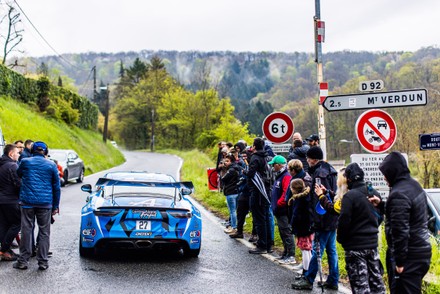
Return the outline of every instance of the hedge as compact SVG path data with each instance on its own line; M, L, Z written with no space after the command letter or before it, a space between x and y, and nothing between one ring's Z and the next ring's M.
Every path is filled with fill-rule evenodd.
M98 121L98 109L97 105L91 102L86 98L63 88L51 84L47 77L43 76L39 77L38 80L27 78L20 74L0 64L0 95L6 95L24 103L37 106L40 112L71 125L75 125L83 129L96 129Z

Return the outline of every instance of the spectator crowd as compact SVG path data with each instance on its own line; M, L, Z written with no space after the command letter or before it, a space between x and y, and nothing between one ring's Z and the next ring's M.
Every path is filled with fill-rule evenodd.
M398 152L392 152L384 159L379 168L391 189L387 202L383 201L380 195L365 178L364 171L357 163L351 163L337 171L333 166L324 160L323 152L319 145L319 136L314 134L303 140L300 133L295 133L288 156L276 155L264 139L256 137L250 147L243 140L234 144L220 141L216 168L219 175L219 186L225 195L230 217L226 224L225 232L231 238L244 238L243 226L249 212L252 216L252 233L249 239L256 246L249 250L250 254L273 253L275 225L276 225L284 248L277 261L282 264L291 265L295 273L292 284L294 290L312 290L315 280L319 275L318 287L334 290L338 290L340 280L336 242L340 243L344 250L346 269L352 293L386 293L384 278L384 268L379 258L378 245L379 226L384 222L388 248L386 257L389 293L421 293L422 279L429 269L431 253L427 224L427 199L424 190L411 176L405 158ZM327 254L328 274L324 280L322 274L322 256ZM296 247L301 253L301 264L296 261Z
M30 258L35 256L40 270L46 270L49 266L48 259L51 254L50 249L50 231L51 225L54 221L53 216L59 212L60 194L60 172L56 163L48 159L48 147L44 142L28 140L24 142L19 140L11 144L7 144L0 159L0 261L14 261L13 268L21 270L28 269ZM38 232L36 238L34 233L37 226ZM14 252L14 247L19 249L19 253Z

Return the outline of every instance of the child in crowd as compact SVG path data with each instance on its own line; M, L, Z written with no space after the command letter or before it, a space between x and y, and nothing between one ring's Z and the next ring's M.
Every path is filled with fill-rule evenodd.
M306 186L303 180L299 178L291 180L290 187L292 195L288 201L288 206L296 206L292 221L295 229L293 231L297 238L297 247L301 250L302 254L303 268L303 273L309 269L309 265L312 257L312 244L314 236L311 230L311 226L309 206L306 202L310 202L310 187ZM304 205L297 205L301 202L304 202Z

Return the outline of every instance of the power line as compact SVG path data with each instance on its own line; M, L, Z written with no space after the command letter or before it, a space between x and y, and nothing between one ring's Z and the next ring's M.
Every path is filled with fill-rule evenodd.
M23 10L16 0L13 0L17 6L34 29L42 39L49 47L54 53L55 51L56 56L65 62L72 67L76 68L82 71L84 71L84 70L77 66L71 63L55 50L44 37L35 26Z

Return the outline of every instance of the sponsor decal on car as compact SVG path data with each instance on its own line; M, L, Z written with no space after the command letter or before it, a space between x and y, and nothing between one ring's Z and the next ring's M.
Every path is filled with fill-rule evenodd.
M152 232L137 232L136 231L135 236L151 236L152 234Z
M190 243L193 244L199 243L199 239L190 239Z
M93 238L83 237L82 240L82 242L94 242L94 239Z
M82 233L84 237L85 236L89 236L94 237L96 236L96 230L93 228L89 229L83 229Z
M133 210L132 213L135 214L139 214L139 217L142 218L152 218L157 216L157 211L153 210Z
M201 235L200 231L191 231L190 234L191 239L192 238L196 237L200 237L200 233Z

